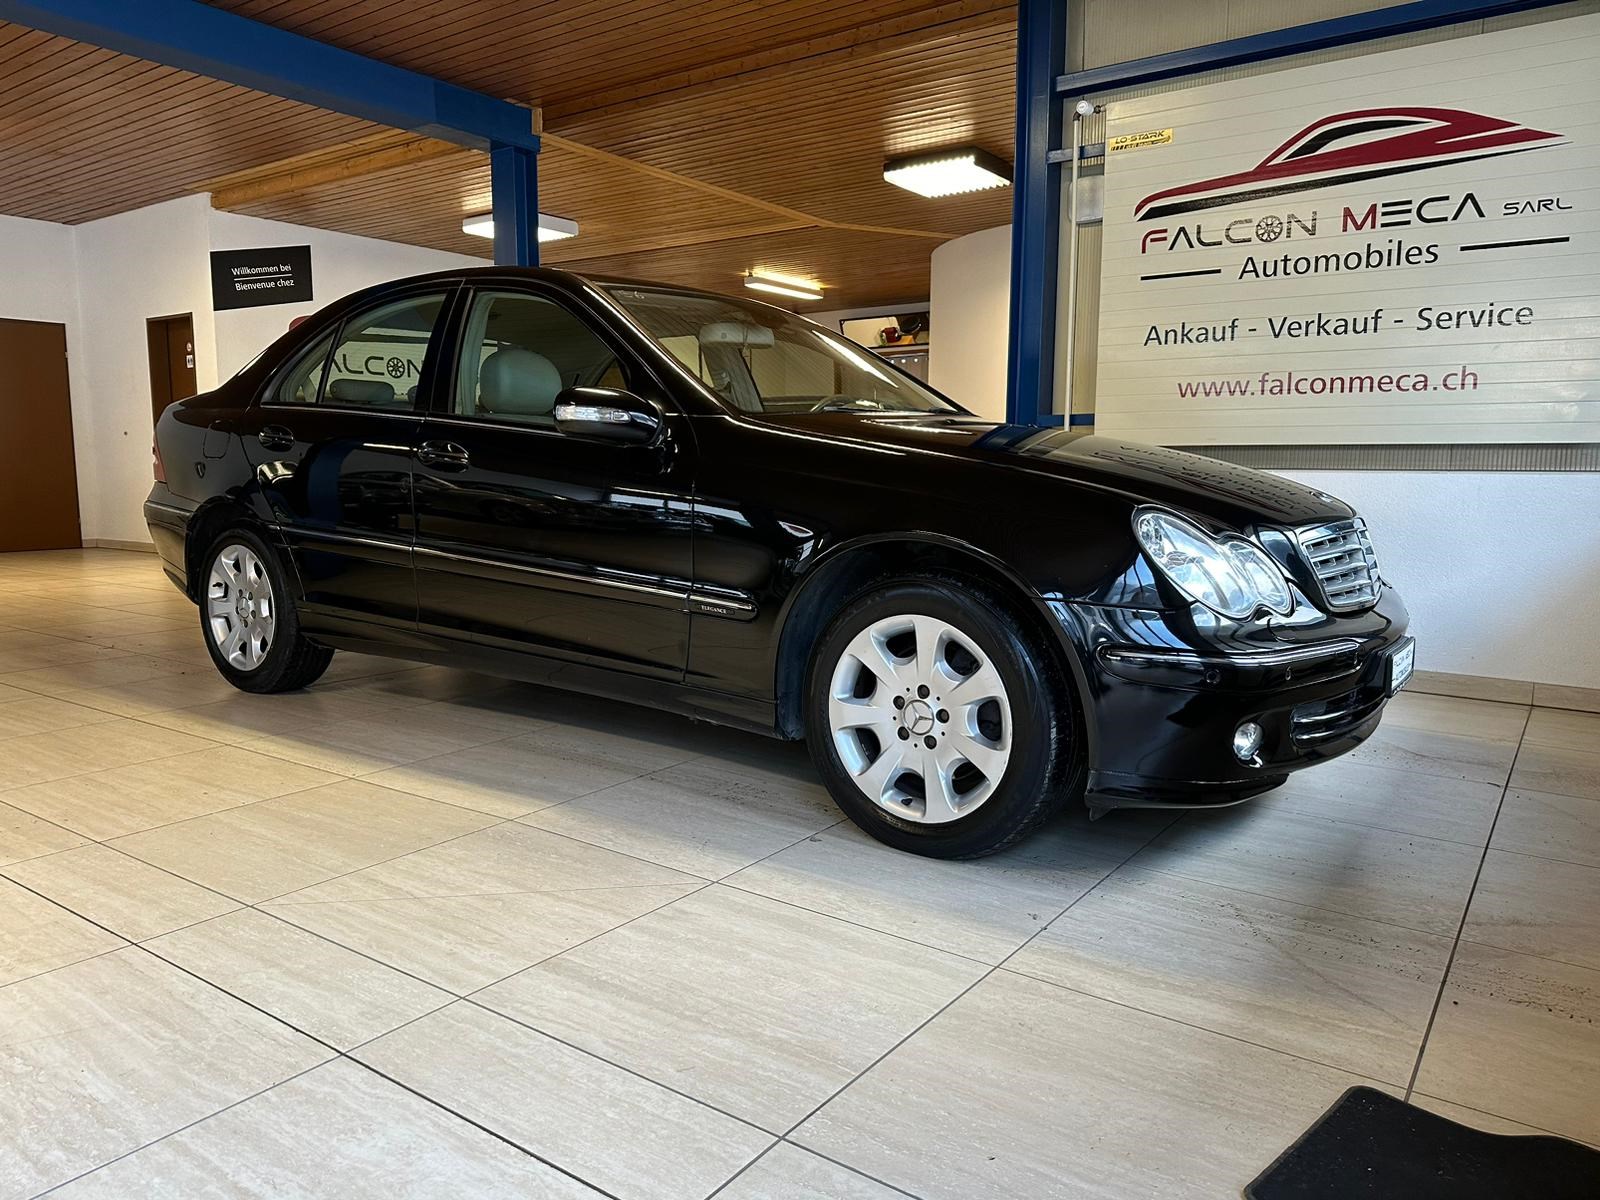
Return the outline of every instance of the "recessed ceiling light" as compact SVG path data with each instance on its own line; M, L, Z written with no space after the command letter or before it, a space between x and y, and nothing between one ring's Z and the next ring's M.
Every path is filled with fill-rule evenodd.
M768 273L759 273L751 272L744 277L744 285L750 289L806 300L820 300L824 297L821 287L809 281Z
M1007 186L1011 183L1011 167L1000 158L976 147L962 147L892 160L885 163L882 175L886 181L926 197L935 197Z
M541 212L538 216L538 242L543 243L573 237L580 231L576 221L547 214ZM484 213L464 218L461 226L464 233L489 239L494 237L493 213Z

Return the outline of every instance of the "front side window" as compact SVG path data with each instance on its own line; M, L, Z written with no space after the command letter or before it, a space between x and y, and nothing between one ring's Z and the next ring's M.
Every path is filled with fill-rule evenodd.
M321 393L322 404L408 411L414 406L426 356L447 297L440 293L397 300L345 321L329 358Z
M466 323L458 380L452 405L453 413L554 428L553 412L557 395L569 386L628 387L624 371L616 355L584 320L551 299L525 293L491 292L476 296Z
M956 406L848 340L775 307L725 298L682 293L665 289L610 286L606 290L645 331L729 405L745 412L878 411L959 412Z

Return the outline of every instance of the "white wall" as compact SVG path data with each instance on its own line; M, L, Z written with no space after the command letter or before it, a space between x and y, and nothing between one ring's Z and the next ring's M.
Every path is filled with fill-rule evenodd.
M1345 471L1285 472L1348 501L1369 521L1385 575L1405 597L1417 636L1420 669L1600 688L1600 475L1580 473ZM1008 308L1009 230L987 230L946 243L933 253L931 383L964 403L999 419L1003 416Z
M1007 335L1009 316L1010 226L1001 226L945 242L931 253L929 385L977 413L1001 422L1005 416Z
M205 195L194 195L74 227L0 216L0 316L66 324L82 533L85 540L148 541L141 505L150 488L151 405L146 319L191 313L194 321L197 386L203 391L215 387L286 330L293 317L311 312L352 291L393 278L456 267L483 265L486 260L214 211ZM211 306L209 251L300 244L312 246L313 302L217 312Z
M1405 598L1418 642L1417 665L1421 669L1600 688L1600 475L1589 473L1342 471L1298 471L1282 473L1349 501L1368 521L1384 575Z
M197 385L203 392L219 382L215 353L206 240L207 197L191 196L73 227L79 256L79 302L86 355L85 391L74 395L74 406L86 414L90 437L76 446L81 491L85 493L83 537L138 542L149 541L141 507L151 485L150 455L152 415L146 320L152 317L193 314Z

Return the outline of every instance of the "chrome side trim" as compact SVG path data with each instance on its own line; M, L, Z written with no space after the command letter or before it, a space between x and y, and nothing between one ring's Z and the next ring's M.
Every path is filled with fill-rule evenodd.
M421 546L416 546L414 552L418 556L513 572L584 587L600 587L665 598L681 603L687 600L689 593L687 582L679 588L597 575L588 575L551 568L514 563Z
M1100 648L1099 655L1107 661L1154 665L1203 667L1220 666L1231 667L1280 666L1311 662L1359 651L1362 644L1359 640L1345 638L1279 650L1209 655L1187 650L1134 649L1109 646Z
M144 508L170 513L185 518L185 521L192 518L197 509L187 509L177 506L147 499L144 503Z
M410 553L414 547L408 542L400 542L366 536L344 534L331 531L309 529L297 525L283 524L280 529L292 541L325 541L338 544L355 545L401 553Z
M754 619L758 610L755 602L737 595L715 592L704 589L697 589L690 592L687 598L687 609L693 614L745 621Z

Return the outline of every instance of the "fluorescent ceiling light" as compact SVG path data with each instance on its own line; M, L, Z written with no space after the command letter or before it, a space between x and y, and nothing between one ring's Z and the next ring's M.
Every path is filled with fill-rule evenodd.
M998 157L975 147L962 147L893 160L885 162L883 174L886 181L926 197L935 197L1007 186L1011 183L1011 167Z
M747 288L805 300L820 300L824 297L821 287L809 281L767 273L759 274L752 272L745 276L744 283Z
M576 221L543 213L538 214L538 227L537 240L541 243L559 240L576 236L580 229ZM492 240L494 234L494 225L492 212L466 217L462 223L462 232Z

